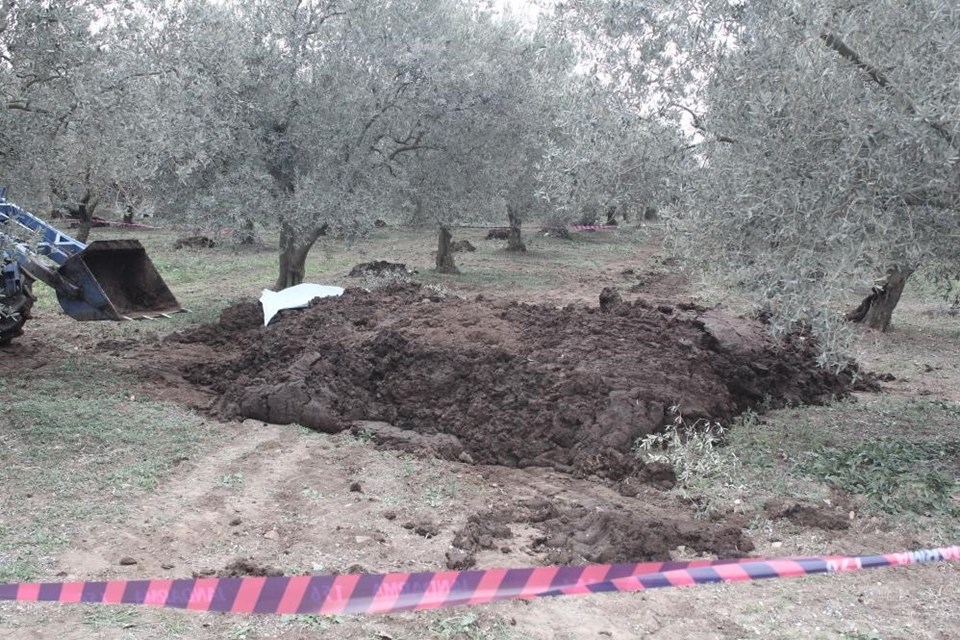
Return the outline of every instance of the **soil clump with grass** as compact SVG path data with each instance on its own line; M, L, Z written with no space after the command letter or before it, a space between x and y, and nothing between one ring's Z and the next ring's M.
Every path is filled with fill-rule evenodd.
M216 413L225 418L251 418L279 424L295 423L327 433L341 432L362 420L387 424L369 435L398 443L408 432L418 444L436 438L435 453L445 458L516 467L543 466L574 474L616 480L641 470L632 450L637 439L657 431L674 417L670 407L677 407L686 419L728 420L744 410L823 402L846 394L852 382L849 373L834 374L816 366L816 346L800 335L774 340L759 322L728 317L719 312L688 304L652 306L641 299L597 308L582 306L561 307L447 297L417 284L395 284L373 292L349 288L342 297L314 300L306 310L286 312L266 328L257 302L242 302L225 310L219 322L170 338L184 344L207 345L202 358L182 366L186 379L217 392Z

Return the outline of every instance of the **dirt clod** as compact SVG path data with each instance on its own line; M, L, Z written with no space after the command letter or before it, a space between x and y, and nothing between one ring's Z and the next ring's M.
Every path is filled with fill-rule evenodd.
M402 526L406 529L411 531L425 538L432 538L438 535L440 531L439 527L431 521L427 520L416 522L405 522Z
M668 515L658 511L645 512L639 508L630 508L613 503L583 505L539 499L520 502L515 506L473 515L454 537L453 546L471 553L500 546L498 541L513 536L508 523L531 525L543 533L533 541L532 550L546 554L546 562L558 564L636 562L669 558L672 550L682 546L695 551L725 557L740 557L753 550L754 545L742 532L743 523L735 519L708 522L682 516Z
M179 238L173 243L173 249L177 250L185 248L197 249L214 248L217 242L206 236L199 235Z
M362 493L362 487L360 482L352 482L349 486L349 491L351 492Z
M401 263L394 263L387 261L378 260L373 262L362 263L354 266L349 273L348 277L380 276L387 275L408 275L414 273L407 269L406 265Z
M675 471L671 465L661 462L647 462L638 474L640 481L662 490L668 490L672 489L676 486L677 480Z
M456 241L451 244L451 250L455 252L475 252L476 248L470 241L465 239L463 240Z
M621 295L615 287L606 287L602 289L599 298L600 310L606 312L622 304L623 302Z
M250 559L237 559L225 566L222 570L218 571L215 575L220 578L239 577L279 577L284 575L283 571L267 565L260 565Z
M126 556L119 559L119 565L124 566L130 566L138 564L138 560L132 557Z
M472 552L479 550L493 549L498 546L500 540L508 539L513 537L513 533L507 525L500 521L504 519L504 515L501 514L499 519L495 517L491 518L484 515L475 514L470 516L463 528L456 532L452 543L454 547Z
M774 499L767 502L764 506L765 511L771 519L786 519L799 526L820 528L826 530L841 530L848 529L850 525L850 519L846 512L836 512L826 506L814 505L779 499Z
M489 230L485 237L486 240L508 240L510 233L510 228L495 228L490 230Z
M474 555L463 550L454 548L446 551L446 567L450 570L466 570L476 566L476 559Z

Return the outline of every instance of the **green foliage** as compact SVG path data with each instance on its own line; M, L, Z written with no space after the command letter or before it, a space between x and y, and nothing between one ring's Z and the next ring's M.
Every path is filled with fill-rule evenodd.
M505 640L512 637L516 637L511 631L509 627L500 620L488 622L479 614L474 612L468 612L463 614L440 619L432 623L429 628L432 635L441 640Z
M689 158L684 206L673 215L679 249L714 279L742 288L773 320L774 330L787 331L800 324L816 332L824 356L821 364L839 366L848 357L851 334L840 313L853 307L892 266L927 265L927 273L954 278L960 269L956 160L960 146L956 123L960 89L943 79L956 76L960 49L960 17L946 0L920 0L909 4L888 0L859 4L818 0L802 4L704 2L700 20L691 22L691 31L726 28L722 51L702 54L709 80L702 82L697 127L704 141ZM930 25L924 28L904 30L906 25Z
M372 442L374 438L373 432L368 429L363 428L356 432L354 436L357 442L361 445L366 445Z
M735 473L740 463L736 456L721 449L724 443L725 428L719 423L702 419L689 423L685 421L677 406L673 406L670 411L674 414L674 421L661 432L649 435L637 441L635 448L636 455L646 462L657 462L669 464L673 468L680 486L686 489L694 488L702 481L719 477L729 478Z
M881 438L853 447L822 446L809 453L799 466L801 472L824 481L842 490L867 497L876 508L889 513L911 512L920 515L929 515L935 513L960 514L954 495L958 488L956 460L960 453L960 441L940 442L912 442L891 438Z
M4 554L0 553L0 583L9 583L26 582L35 579L40 569L33 563L28 560L19 557L9 558L5 558Z
M137 626L139 620L140 612L136 607L97 606L90 609L84 612L83 623L93 629L99 630L113 628L118 628L125 629Z

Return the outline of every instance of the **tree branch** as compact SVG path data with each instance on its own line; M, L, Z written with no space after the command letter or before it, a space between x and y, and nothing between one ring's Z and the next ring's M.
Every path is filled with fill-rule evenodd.
M824 32L819 35L825 45L866 73L871 80L881 87L889 91L899 98L905 111L912 115L920 115L918 106L911 96L892 82L882 70L864 61L858 53L852 49L837 36L829 33ZM945 124L923 117L923 122L955 148L960 149L960 140Z
M7 103L6 108L9 110L16 110L47 115L51 115L51 112L40 107L34 107L29 100L12 100Z
M687 106L677 103L670 102L667 106L680 109L688 113L692 118L692 126L706 136L712 136L712 142L718 142L730 144L736 144L737 141L733 138L723 135L715 135L708 131L699 115ZM686 149L698 146L702 143L697 143L684 148Z
M133 73L128 75L105 87L100 90L101 95L119 89L128 81L138 78L153 77L165 75L169 73L174 73L176 76L176 69L170 68L157 71Z
M896 197L908 206L929 206L944 209L955 209L960 208L960 193L953 192L946 189L928 186L909 188Z

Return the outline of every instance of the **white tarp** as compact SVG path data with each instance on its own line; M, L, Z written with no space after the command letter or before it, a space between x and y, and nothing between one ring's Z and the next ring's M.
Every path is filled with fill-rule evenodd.
M264 288L260 300L264 314L264 326L268 325L270 321L280 310L287 309L303 308L307 307L310 301L316 298L339 296L345 291L341 287L304 283L276 292Z

